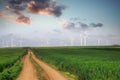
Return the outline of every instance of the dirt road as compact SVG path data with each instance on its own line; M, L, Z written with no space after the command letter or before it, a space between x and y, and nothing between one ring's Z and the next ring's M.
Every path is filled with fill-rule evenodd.
M21 72L17 79L15 80L38 80L37 77L36 70L30 60L30 53L29 51L27 55L23 57L22 62L23 66L21 67L23 67Z
M68 80L68 79L64 77L64 76L54 69L49 66L45 63L37 58L31 50L29 50L33 58L45 72L47 75L47 79L50 80Z
M66 78L56 70L52 68L42 61L36 57L34 53L29 49L28 48L28 53L25 57L24 55L22 62L23 64L22 68L23 66L23 68L19 76L16 80L38 80L37 73L36 75L36 70L33 65L31 61L30 62L30 57L31 55L33 59L43 70L44 78L45 76L46 80L69 80Z

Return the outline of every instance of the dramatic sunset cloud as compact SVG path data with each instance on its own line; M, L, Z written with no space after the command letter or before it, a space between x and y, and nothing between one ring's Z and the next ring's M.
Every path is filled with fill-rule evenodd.
M13 22L26 24L30 24L31 22L30 17L27 17L20 13L18 10L14 11L15 15L16 16L11 15L7 15L6 12L6 10L5 10L0 13L0 17L7 18L13 21Z
M16 18L13 20L18 23L29 24L31 23L30 17L28 17L24 16L21 12L20 14L20 11L17 10L13 12L16 14Z
M5 19L6 15L6 11L5 10L0 13L0 17L4 17Z
M16 18L13 20L18 23L30 24L31 22L29 17L24 15L23 11L24 12L25 11L29 14L39 14L52 15L58 17L62 15L62 10L66 9L65 8L65 6L57 3L55 0L11 0L7 1L8 3L9 4L5 6L5 10L16 14ZM5 17L5 12L3 11L0 15L1 17Z
M53 15L57 17L58 17L62 14L62 10L66 9L65 8L65 6L60 5L55 2L57 1L49 0L37 0L39 1L36 0L34 1L30 1L28 2L26 7L29 12L37 14L42 14Z

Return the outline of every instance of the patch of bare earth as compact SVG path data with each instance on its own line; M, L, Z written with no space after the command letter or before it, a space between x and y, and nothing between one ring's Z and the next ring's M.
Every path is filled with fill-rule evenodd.
M38 63L40 67L44 70L44 74L43 74L46 78L48 80L68 80L66 77L61 74L56 70L52 68L42 61L36 57L32 51L30 50L29 49L29 53L31 53L32 57L35 61L36 62ZM34 79L33 78L33 80L34 80Z
M22 62L23 66L22 64L22 70L20 74L16 80L38 80L36 72L36 70L33 65L31 61L30 60L30 52L28 50L28 54L23 57Z

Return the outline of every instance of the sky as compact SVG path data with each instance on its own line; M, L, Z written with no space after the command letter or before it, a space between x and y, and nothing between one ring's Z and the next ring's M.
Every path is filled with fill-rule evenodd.
M90 38L93 38L91 39L87 39L90 41L88 41L90 45L95 44L97 39L97 44L99 38L103 44L120 44L120 35L119 37L120 31L119 33L120 27L120 0L5 0L0 0L0 38L3 39L7 39L3 37L5 36L10 37L9 35L11 34L18 37L22 37L21 36L27 40L35 41L35 39L44 40L49 37L49 41L54 38L55 39L61 40L61 38L65 40L67 42L69 42L69 37L67 40L66 37L70 36L70 40L71 42L73 38L73 45L78 42L77 41L77 40L81 40L80 37L83 36L83 41L81 44L85 42L85 35ZM21 2L19 1L24 1L25 3L16 4L16 2ZM42 35L45 38L41 38ZM102 41L110 42L106 43Z

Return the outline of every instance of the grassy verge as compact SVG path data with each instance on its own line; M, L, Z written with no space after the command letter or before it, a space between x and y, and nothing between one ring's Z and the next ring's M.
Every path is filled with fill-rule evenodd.
M21 70L22 66L21 68L20 60L17 60L16 62L12 67L4 69L5 70L1 73L0 74L0 80L16 80L16 79L18 75Z
M16 79L22 68L21 63L21 58L26 54L26 50L22 48L2 48L4 49L0 49L0 80L16 80Z

